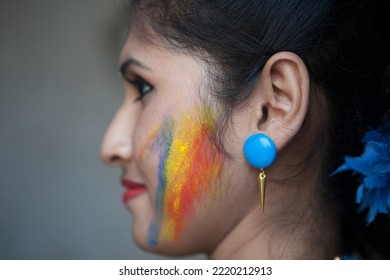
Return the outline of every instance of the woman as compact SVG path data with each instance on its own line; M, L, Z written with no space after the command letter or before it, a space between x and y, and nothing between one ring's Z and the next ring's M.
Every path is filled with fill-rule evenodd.
M383 84L383 71L387 59L388 47L383 45L386 26L377 13L385 11L386 2L374 7L365 2L348 1L270 0L254 1L136 0L131 2L131 21L129 34L120 56L120 69L125 82L125 99L107 131L102 146L102 156L105 161L122 169L122 184L126 189L123 200L133 216L133 236L139 246L151 252L175 256L204 252L212 259L331 259L340 254L354 254L357 249L362 257L374 257L366 247L367 242L348 235L348 230L354 232L357 224L351 214L355 211L353 190L357 187L350 173L330 176L342 162L344 155L361 152L361 138L368 127L376 127L389 107ZM374 252L378 258L389 257L389 253ZM345 164L340 172L350 167Z

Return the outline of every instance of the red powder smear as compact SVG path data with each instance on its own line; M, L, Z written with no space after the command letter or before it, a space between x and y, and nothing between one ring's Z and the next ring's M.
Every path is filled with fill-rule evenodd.
M167 210L169 215L174 219L173 240L178 240L184 227L184 223L190 219L190 215L194 208L194 203L203 197L208 193L210 188L213 187L212 183L217 177L218 179L221 169L221 154L209 139L207 133L209 129L207 125L202 125L196 134L191 146L191 150L188 153L186 159L192 162L187 174L186 180L179 194L175 194L167 196ZM179 201L179 207L174 205L175 201Z

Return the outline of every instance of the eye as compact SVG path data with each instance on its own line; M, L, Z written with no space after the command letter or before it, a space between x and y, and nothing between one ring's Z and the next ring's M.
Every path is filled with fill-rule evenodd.
M139 95L139 97L135 100L142 100L142 99L145 95L153 90L153 86L143 79L140 77L138 76L134 78L136 79L130 80L128 80L129 83L135 86L138 91Z

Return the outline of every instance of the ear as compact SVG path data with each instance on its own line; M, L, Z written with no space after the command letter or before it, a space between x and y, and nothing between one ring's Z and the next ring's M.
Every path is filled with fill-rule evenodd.
M259 133L264 133L273 139L278 150L281 150L299 131L305 119L308 108L310 85L309 77L307 69L301 58L295 54L290 52L279 52L272 56L265 65L260 75L260 78L256 84L251 102L251 105L255 105L256 109L255 118L252 114L251 121L251 126L256 128Z

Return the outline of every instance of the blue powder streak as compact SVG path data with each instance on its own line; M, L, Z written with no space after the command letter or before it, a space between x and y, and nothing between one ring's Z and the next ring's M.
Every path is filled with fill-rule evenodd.
M148 244L153 247L157 245L160 229L160 223L163 218L164 209L164 204L167 179L166 176L166 164L171 148L173 140L174 130L174 123L172 119L169 119L165 121L160 129L158 137L153 145L152 150L158 152L161 148L162 150L159 157L158 172L158 181L156 197L155 202L156 215L153 221L149 227L148 238Z

